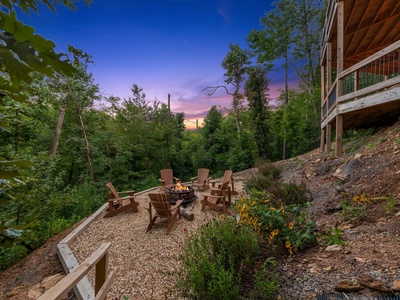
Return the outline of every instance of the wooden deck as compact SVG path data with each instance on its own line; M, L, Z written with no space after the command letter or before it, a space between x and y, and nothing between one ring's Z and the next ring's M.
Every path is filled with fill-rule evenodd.
M328 7L322 41L321 52L321 151L331 151L332 129L335 125L336 140L335 155L340 156L342 152L342 137L344 129L364 127L375 125L397 119L400 115L400 2L396 0L350 0L338 1L330 0Z

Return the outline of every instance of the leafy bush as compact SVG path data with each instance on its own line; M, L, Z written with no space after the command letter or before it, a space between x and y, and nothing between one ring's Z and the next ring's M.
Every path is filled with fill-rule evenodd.
M26 256L28 251L27 250L24 246L20 245L9 248L6 248L0 247L0 271L2 271L6 269L14 264L18 261Z
M185 296L197 299L237 299L239 295L241 277L240 276L244 271L253 268L258 252L258 240L256 235L250 227L244 224L240 225L233 219L216 220L204 226L192 236L187 238L181 255L182 265L182 274L179 276L178 287Z
M345 243L342 236L343 232L342 229L338 228L326 228L324 232L319 234L318 237L321 244L325 246L334 245L345 245Z
M254 276L254 280L253 287L251 290L249 295L251 299L264 300L273 299L277 292L278 288L278 277L274 271L276 264L275 260L269 259L264 262L264 263L260 269L255 272Z
M271 245L277 245L286 247L289 253L292 254L298 249L302 249L309 245L313 245L317 242L316 238L313 234L314 223L308 220L306 212L302 210L303 204L297 204L285 205L284 201L277 199L271 193L253 190L250 197L241 197L237 203L237 207L240 217L240 224L249 224L258 233L267 237Z

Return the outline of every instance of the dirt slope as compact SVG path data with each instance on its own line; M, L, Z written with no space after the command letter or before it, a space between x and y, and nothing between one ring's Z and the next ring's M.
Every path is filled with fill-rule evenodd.
M287 182L305 183L309 190L313 205L309 210L310 217L317 225L316 232L323 233L328 228L339 228L343 230L344 247L328 252L325 246L319 246L287 258L279 264L279 271L283 277L280 288L281 299L314 299L323 294L335 292L335 285L342 280L356 280L358 276L366 274L391 287L400 277L400 122L392 126L381 129L372 136L360 138L344 145L344 155L338 159L331 154L320 153L316 150L292 159L275 163L281 170L281 180ZM0 299L28 299L28 293L31 288L39 283L46 277L63 271L56 254L56 244L71 231L68 231L54 237L17 265L0 273ZM364 199L370 199L371 203L367 203L365 211L343 210L341 204L344 199L350 203L352 197L364 194ZM347 299L371 299L383 293L365 289L356 293L346 293ZM391 205L383 197L392 195L396 201ZM344 211L352 214L342 217Z
M323 233L332 228L342 230L345 245L335 251L328 251L325 246L313 248L285 260L280 266L284 280L281 287L281 296L285 299L314 299L318 296L329 293L335 293L335 285L344 280L357 281L357 276L368 275L391 288L400 278L400 128L400 122L390 127L381 129L372 136L360 138L345 144L343 156L339 158L315 150L299 157L275 163L281 170L281 180L287 182L304 183L309 189L313 204L309 210L310 217L317 225L317 233ZM379 295L390 295L391 293L374 292L368 288L356 293L345 293L351 299L374 299ZM343 209L342 202L352 203L354 197L364 201L365 209ZM391 194L396 201L391 202L384 198Z

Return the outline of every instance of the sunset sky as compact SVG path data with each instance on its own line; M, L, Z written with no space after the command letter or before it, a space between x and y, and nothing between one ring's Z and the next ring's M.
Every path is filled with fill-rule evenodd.
M260 29L260 17L271 8L272 1L252 0L157 0L150 1L138 0L95 0L90 7L80 5L78 11L74 12L59 6L55 14L45 7L40 7L38 15L31 12L30 16L19 13L17 17L27 24L35 27L37 33L55 42L59 51L66 52L68 43L90 54L95 64L88 67L104 96L117 96L124 99L131 95L130 86L135 83L142 87L149 101L156 99L166 103L169 93L171 97L171 107L174 112L185 112L185 118L193 121L204 118L212 105L218 105L229 108L231 98L227 96L223 90L210 97L202 90L206 87L224 84L222 61L229 51L229 43L239 43L243 49L247 48L246 38L252 29ZM277 89L282 89L284 77L281 72L275 71L270 73L270 98L277 97Z

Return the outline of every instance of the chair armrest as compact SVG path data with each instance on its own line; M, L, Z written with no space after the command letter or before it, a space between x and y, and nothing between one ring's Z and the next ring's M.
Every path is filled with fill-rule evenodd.
M120 194L128 194L135 193L135 190L131 190L129 191L125 191L117 192Z
M158 180L162 183L165 183L165 180L160 179Z
M171 211L176 209L176 208L180 207L180 206L183 202L183 200L178 200L174 206L169 209Z
M195 178L196 180L197 176L193 176L195 177L191 177L190 180L193 182Z
M176 177L173 177L173 179L177 180L175 181L180 181L180 179Z
M215 198L225 198L225 196L223 195L219 196L210 194L204 194L202 195L206 198L208 197L212 198L210 197Z
M215 184L221 181L217 180L212 180L210 179L209 181L212 185L212 187L215 187Z

